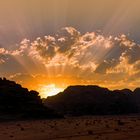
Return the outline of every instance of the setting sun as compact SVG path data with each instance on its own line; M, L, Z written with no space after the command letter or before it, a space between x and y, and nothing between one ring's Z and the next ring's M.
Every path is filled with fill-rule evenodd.
M63 91L64 89L56 86L55 84L50 84L48 85L42 85L39 90L40 94L40 95L42 98L46 98L48 96L52 96L58 94L58 93Z

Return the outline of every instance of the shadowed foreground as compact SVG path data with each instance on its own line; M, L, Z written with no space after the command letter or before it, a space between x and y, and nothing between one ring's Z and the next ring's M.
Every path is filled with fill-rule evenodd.
M125 139L130 140L139 140L140 138L140 117L138 116L111 116L99 117L95 116L93 117L84 117L70 118L58 120L47 120L27 121L23 121L13 122L1 123L0 126L0 139L3 140L121 140Z

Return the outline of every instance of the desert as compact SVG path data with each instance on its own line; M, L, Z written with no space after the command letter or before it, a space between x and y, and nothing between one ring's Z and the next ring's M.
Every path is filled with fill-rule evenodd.
M93 116L73 117L69 117L64 119L42 120L36 120L20 121L16 121L6 122L0 123L0 139L3 140L125 140L123 139L132 140L139 140L140 138L140 116L133 115L131 116Z

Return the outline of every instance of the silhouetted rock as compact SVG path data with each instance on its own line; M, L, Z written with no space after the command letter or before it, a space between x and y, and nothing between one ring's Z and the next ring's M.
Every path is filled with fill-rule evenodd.
M7 80L6 78L0 78L0 120L19 119L27 119L38 118L53 118L60 117L60 115L59 115L51 109L48 108L43 105L42 100L41 100L38 92L34 91L28 91L28 89L26 88L22 88L21 85L15 83L15 82Z
M106 88L104 88L97 86L70 86L62 92L54 96L46 98L45 105L52 108L57 111L66 115L106 115L125 114L138 113L138 104L135 99L135 94L134 94L136 91L138 95L136 96L140 96L139 91L139 89L138 89L133 93L131 90L127 89L120 90L116 90L112 91ZM136 100L140 101L140 98Z
M134 103L135 101L138 107L140 113L140 88L136 88L134 91L134 97L133 95Z

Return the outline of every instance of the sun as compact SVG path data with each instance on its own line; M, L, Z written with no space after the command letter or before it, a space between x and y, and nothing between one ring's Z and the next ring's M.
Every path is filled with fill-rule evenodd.
M49 96L52 96L58 94L58 93L63 91L65 89L63 88L58 87L54 84L50 84L48 85L42 85L39 90L39 91L41 98L45 98Z

